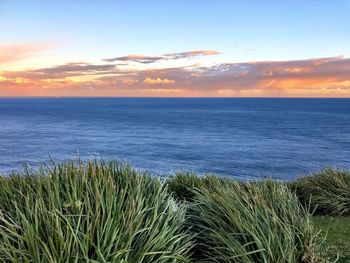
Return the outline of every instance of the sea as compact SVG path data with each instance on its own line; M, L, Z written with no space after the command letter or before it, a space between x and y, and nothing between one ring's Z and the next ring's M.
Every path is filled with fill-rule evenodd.
M182 171L199 174L213 174L243 179L273 178L287 180L317 171L326 167L350 168L350 99L242 98L0 98L0 173L5 175L20 170L26 165L36 170L41 163L53 160L57 162L74 159L93 160L116 160L128 162L138 170L146 170L151 174L157 176L166 176Z

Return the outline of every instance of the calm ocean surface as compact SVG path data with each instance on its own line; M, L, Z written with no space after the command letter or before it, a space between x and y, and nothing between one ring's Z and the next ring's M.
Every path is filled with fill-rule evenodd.
M168 174L180 170L193 171L201 174L208 173L244 178L269 177L284 179L291 179L300 174L307 173L329 166L350 168L350 99L173 99L129 98L85 98L5 99L1 98L0 103L0 172L5 173L22 168L25 162L36 168L40 162L50 159L62 160L80 157L84 159L98 158L109 159L115 158L127 160L137 168L146 169L154 174Z

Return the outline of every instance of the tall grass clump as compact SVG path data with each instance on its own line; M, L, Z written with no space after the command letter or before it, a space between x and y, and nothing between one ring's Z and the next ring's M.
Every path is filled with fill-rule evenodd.
M232 181L229 185L222 185L216 189L207 189L203 188L196 192L196 196L188 211L189 217L187 225L196 236L195 257L202 262L214 262L227 263L231 262L246 263L275 263L279 262L298 263L322 262L318 254L317 234L311 225L307 211L301 207L295 194L290 191L286 185L270 181L244 183Z
M191 237L183 228L186 210L184 206L179 206L167 192L166 187L158 180L134 171L127 165L121 165L116 162L111 162L107 164L95 162L70 162L60 165L54 165L50 168L42 168L39 173L19 175L4 178L0 178L0 262L103 262L134 263L145 262L149 263L188 262L190 257Z
M191 202L195 197L197 192L205 189L211 191L218 188L222 186L228 185L233 181L226 178L222 178L212 175L208 175L201 177L194 174L186 173L177 173L176 175L168 178L166 182L168 186L168 190L173 196L176 200L181 201L187 201Z
M312 175L301 177L295 182L291 184L293 189L295 190L302 204L310 205L311 210L314 210L316 214L332 215L337 216L350 216L350 171L339 169L328 168Z

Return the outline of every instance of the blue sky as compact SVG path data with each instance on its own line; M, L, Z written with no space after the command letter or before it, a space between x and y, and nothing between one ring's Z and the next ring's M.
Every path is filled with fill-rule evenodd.
M155 54L187 50L206 49L220 50L225 53L224 57L238 61L261 60L281 60L343 55L350 56L350 1L78 1L0 1L1 42L51 42L85 57L89 52L92 57L108 56L113 52L116 56L130 53Z

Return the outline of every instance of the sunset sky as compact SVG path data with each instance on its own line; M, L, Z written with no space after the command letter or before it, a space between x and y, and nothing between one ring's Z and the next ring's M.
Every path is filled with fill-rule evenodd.
M113 96L226 97L350 97L350 0L318 1L202 1L85 1L81 0L41 1L26 1L0 0L0 96Z

